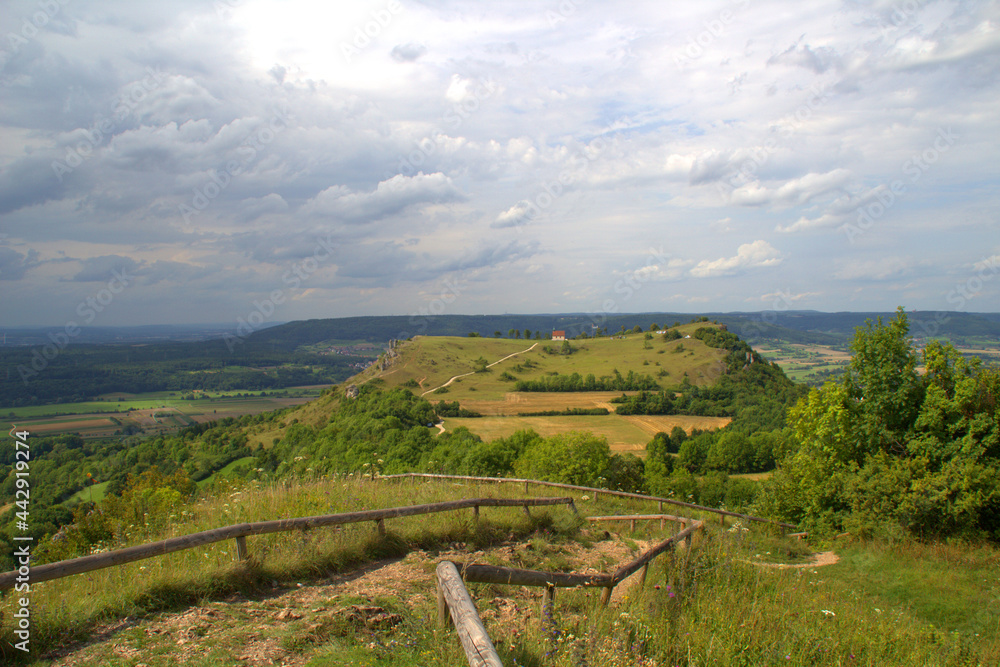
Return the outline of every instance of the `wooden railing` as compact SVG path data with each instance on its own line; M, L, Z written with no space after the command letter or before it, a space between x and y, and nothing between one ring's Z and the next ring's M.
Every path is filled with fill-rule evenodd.
M459 565L464 580L471 582L542 587L549 589L549 597L554 587L603 587L602 603L606 605L614 588L641 568L646 568L655 557L673 548L679 542L683 540L690 546L693 533L704 530L704 522L665 515L645 515L629 516L597 517L598 520L614 519L630 521L640 519L650 518L684 522L692 525L644 552L634 560L620 567L612 573L586 574L562 573L520 569L480 564ZM641 581L645 582L645 570Z
M771 524L783 529L793 529L798 527L793 524L786 523L725 510L680 501L670 498L665 498L634 493L529 479L482 477L420 473L407 473L403 474L379 476L379 479L426 478L437 479L449 479L467 481L524 484L526 494L530 485L537 485L593 493L596 501L600 494L658 502L662 511L664 503L716 514L724 521L727 516L734 517L749 521Z
M478 564L460 564L449 561L441 561L437 567L438 609L440 623L444 625L450 619L456 628L470 667L503 667L499 657L484 627L464 582L543 587L545 591L542 602L543 612L554 604L556 587L603 587L601 605L606 606L615 587L637 571L642 570L640 585L644 585L650 562L659 555L674 548L682 539L690 550L693 534L704 529L704 522L668 515L627 515L610 517L588 517L592 521L628 520L634 525L637 520L669 520L691 525L646 551L632 561L621 566L610 574L582 574L539 571Z
M30 579L32 583L60 578L167 554L229 539L236 539L238 559L245 560L249 557L246 541L247 536L298 530L305 531L316 527L373 521L382 535L385 531L384 524L385 519L459 510L472 508L477 519L480 507L523 507L527 513L529 507L566 504L576 513L572 498L558 498L509 499L489 498L477 498L410 506L240 524L219 528L142 545L30 567ZM19 574L17 570L0 574L0 591L12 588Z

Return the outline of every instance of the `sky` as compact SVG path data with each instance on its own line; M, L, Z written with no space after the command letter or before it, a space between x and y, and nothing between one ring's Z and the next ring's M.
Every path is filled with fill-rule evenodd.
M155 3L108 0L5 1L0 21L0 325L8 327L270 322L363 315L748 311L804 309L827 311L1000 311L1000 3L900 0L720 0L716 2L557 0L547 2L183 0Z

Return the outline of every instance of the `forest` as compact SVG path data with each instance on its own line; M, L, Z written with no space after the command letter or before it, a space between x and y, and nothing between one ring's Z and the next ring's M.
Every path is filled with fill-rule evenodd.
M332 355L302 352L247 340L243 345L235 345L231 351L222 340L178 343L156 343L145 345L101 345L81 344L69 345L54 355L43 346L0 348L0 362L7 367L7 375L0 375L0 405L14 407L92 400L100 395L114 392L135 393L190 390L222 391L233 390L262 391L302 385L338 383L354 374L375 356Z

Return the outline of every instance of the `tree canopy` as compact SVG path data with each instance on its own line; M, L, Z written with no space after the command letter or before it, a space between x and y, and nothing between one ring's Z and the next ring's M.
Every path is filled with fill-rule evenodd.
M949 343L932 341L919 353L911 343L907 316L901 307L891 322L869 322L857 329L852 346L854 354L849 370L840 380L811 391L789 413L788 420L794 444L759 497L761 511L803 524L811 530L830 532L846 530L863 535L939 537L949 535L1000 538L1000 439L1000 372L982 367L979 358L966 359Z

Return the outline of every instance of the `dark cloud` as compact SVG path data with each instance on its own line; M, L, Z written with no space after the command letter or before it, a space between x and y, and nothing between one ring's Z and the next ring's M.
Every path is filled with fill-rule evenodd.
M34 250L29 250L25 253L21 253L8 246L0 246L0 280L19 280L23 278L28 270L38 264L38 253Z
M122 273L133 274L139 269L140 264L131 258L117 255L102 256L87 258L80 261L83 268L69 280L76 282L107 282L117 274Z
M408 43L395 46L392 50L390 55L396 62L414 62L422 56L427 53L427 48L420 44Z

